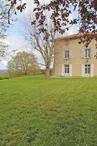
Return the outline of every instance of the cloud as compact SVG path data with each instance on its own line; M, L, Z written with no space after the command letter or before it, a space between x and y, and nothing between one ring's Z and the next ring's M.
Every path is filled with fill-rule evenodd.
M7 61L6 60L2 60L2 62L0 62L0 70L8 69L7 68Z
M5 67L7 65L7 61L5 60L2 61L2 62Z
M9 45L12 50L18 49L22 49L22 47L23 47L25 42L24 41L23 37L18 35L14 36L9 36L7 40L7 41Z

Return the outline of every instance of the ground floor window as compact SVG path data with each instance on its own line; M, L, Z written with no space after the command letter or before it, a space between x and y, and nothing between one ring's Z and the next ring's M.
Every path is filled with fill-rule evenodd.
M70 69L68 64L66 65L65 66L65 73L70 73Z
M85 77L93 77L94 75L94 64L82 64L82 76Z
M62 64L62 70L61 75L65 77L69 77L70 76L71 78L72 74L72 64Z
M89 64L85 64L85 74L90 74L91 72L91 65Z

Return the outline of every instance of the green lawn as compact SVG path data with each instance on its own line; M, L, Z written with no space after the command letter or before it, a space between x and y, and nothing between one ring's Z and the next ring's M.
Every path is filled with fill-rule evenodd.
M50 79L46 79L42 76L36 76L30 77L22 77L13 79L5 80L0 80L0 146L97 146L97 78L65 78L67 79L61 78L58 79L54 78Z

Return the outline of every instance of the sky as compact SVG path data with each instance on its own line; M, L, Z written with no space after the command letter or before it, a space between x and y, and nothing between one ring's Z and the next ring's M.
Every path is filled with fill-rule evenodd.
M31 49L28 44L25 44L25 41L23 36L21 32L23 31L21 30L22 28L21 20L24 19L24 16L30 13L33 8L33 0L24 0L22 1L27 3L27 7L23 13L17 12L17 16L16 17L17 21L15 21L11 22L11 24L8 29L7 32L8 35L5 41L8 45L9 47L7 49L5 57L0 64L0 69L5 69L7 68L7 64L8 60L10 60L12 56L13 54L13 56L17 54L16 53L19 51L21 51L25 50L25 46L26 47L26 51L30 51L34 53L40 62L42 62L42 59L40 55L37 51ZM77 31L76 25L75 27L72 27L68 32L67 31L65 35L70 35L76 33L77 33L78 29ZM76 12L75 11L72 15L71 13L70 19L74 18L76 16ZM50 2L48 1L50 0L45 0L46 3Z

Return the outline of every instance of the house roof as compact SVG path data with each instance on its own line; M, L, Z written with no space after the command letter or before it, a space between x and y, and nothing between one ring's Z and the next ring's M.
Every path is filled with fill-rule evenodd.
M97 32L94 33L92 32L88 33L82 33L70 35L57 38L54 40L62 40L75 39L85 36L90 36L88 35L92 36L96 36L95 35L97 36Z

